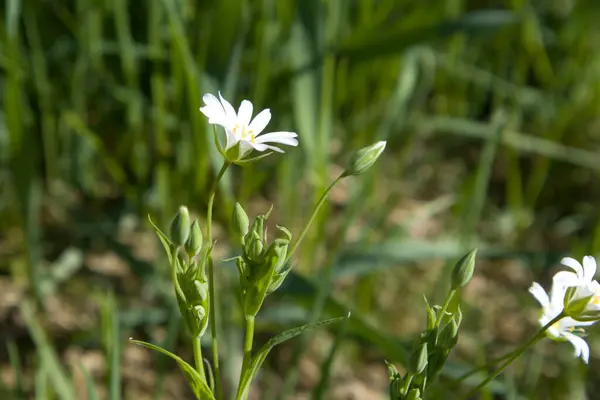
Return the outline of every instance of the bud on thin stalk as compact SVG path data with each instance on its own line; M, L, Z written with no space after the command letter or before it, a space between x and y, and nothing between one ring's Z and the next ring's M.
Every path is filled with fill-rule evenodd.
M185 249L189 257L194 257L200 252L202 247L203 237L199 224L197 220L192 223L190 235L185 245Z
M377 160L385 149L386 145L386 141L381 141L369 146L361 149L355 152L351 157L347 167L342 176L360 175L370 168Z
M235 234L242 238L248 233L249 227L249 219L246 213L240 204L236 202L233 213L232 220L232 227Z
M468 253L459 260L452 271L451 278L451 285L452 289L457 289L465 286L469 283L472 278L474 271L476 254L478 249L476 248Z
M190 234L190 219L189 212L186 206L181 205L178 212L173 219L170 226L170 238L172 242L179 246L184 245L186 242Z

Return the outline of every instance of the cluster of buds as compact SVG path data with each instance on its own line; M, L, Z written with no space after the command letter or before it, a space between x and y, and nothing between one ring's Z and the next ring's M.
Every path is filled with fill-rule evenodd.
M432 383L437 378L446 362L450 353L457 344L459 329L463 317L457 301L454 306L450 306L455 297L457 290L468 284L473 275L477 249L471 251L459 260L452 271L451 282L451 288L443 307L438 305L431 307L425 298L427 317L427 328L414 343L414 347L404 376L400 375L394 366L388 364L390 375L390 400L418 400L424 398L427 385Z
M188 209L182 205L171 223L169 235L170 257L173 270L173 282L179 308L189 332L193 337L203 336L208 324L209 307L208 284L206 269L210 253L212 249L212 243L203 244L203 236L198 221L191 223Z
M269 216L271 209L266 213L257 216L250 227L248 216L240 205L236 203L232 220L234 232L242 247L242 255L235 258L239 272L243 307L246 318L256 316L266 296L279 288L289 272L291 268L284 268L287 259L288 248L293 235L283 226L277 226L278 234L272 242L268 245L267 230L265 223Z

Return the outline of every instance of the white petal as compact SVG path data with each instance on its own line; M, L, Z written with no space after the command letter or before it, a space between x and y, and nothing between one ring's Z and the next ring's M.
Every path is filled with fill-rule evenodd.
M277 147L268 145L261 143L256 143L256 141L253 145L256 150L261 152L267 150L267 149L275 151L280 153L284 153L285 152L281 149Z
M559 271L554 275L553 280L553 285L561 285L565 287L579 286L582 283L578 276L574 273L569 271Z
M237 116L238 122L241 125L248 126L250 122L252 115L253 110L253 106L251 102L247 100L243 100L239 108Z
M259 135L263 131L270 121L271 117L270 109L265 109L256 115L250 124L249 128L255 136Z
M237 115L233 107L228 101L223 98L220 92L219 91L219 96L222 106L225 111L226 116L228 120L229 121L234 124L237 120Z
M567 332L568 333L564 333L564 337L573 345L575 351L574 353L576 357L581 357L583 361L587 364L589 362L589 358L590 350L588 345L583 338Z
M592 281L596 272L597 266L595 258L591 256L584 256L583 261L584 278L587 282Z
M225 129L226 135L226 145L225 150L227 150L235 145L238 141L237 137L228 129Z
M549 295L550 299L550 307L553 313L557 313L551 317L552 318L562 311L564 307L564 301L566 293L566 287L563 286L554 282L553 281L553 285Z
M570 332L570 328L574 327L583 326L590 326L596 323L598 321L578 321L570 317L565 317L560 320L559 324L562 330L569 330Z
M254 149L258 150L253 144L246 140L240 140L240 153L241 157L243 157L248 154Z
M291 132L274 132L265 134L256 137L255 142L260 143L268 143L268 142L285 144L292 146L298 146L298 140L294 138L298 136L298 134Z
M203 96L203 100L206 105L200 108L200 110L203 114L209 118L209 123L214 124L225 125L227 120L224 108L217 98L213 95L209 93Z
M562 264L573 269L577 274L579 276L583 277L583 268L581 264L576 260L570 257L566 257L561 260Z
M548 296L546 292L539 283L535 282L534 281L529 289L529 292L533 295L543 308L549 308L550 304L550 301Z

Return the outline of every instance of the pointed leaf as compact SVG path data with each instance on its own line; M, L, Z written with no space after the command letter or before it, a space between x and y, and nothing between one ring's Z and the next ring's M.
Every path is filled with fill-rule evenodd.
M321 321L313 324L309 324L287 330L272 338L261 348L253 358L250 368L244 372L243 380L240 384L240 388L242 396L237 398L246 398L249 392L251 384L258 372L271 349L277 345L318 327L334 323L339 322L349 317L349 316L335 318Z
M164 247L167 253L169 260L170 265L173 265L173 255L171 249L172 244L171 242L165 234L155 225L151 219L150 215L148 215L148 219L153 228L155 229L156 233Z
M131 342L159 352L171 358L177 362L198 400L216 400L210 389L207 385L204 380L196 370L186 362L178 356L160 347L147 342L131 339L130 340Z
M244 166L245 165L261 159L273 154L273 152L269 152L258 156L246 159L239 160L234 162L236 164L240 166Z

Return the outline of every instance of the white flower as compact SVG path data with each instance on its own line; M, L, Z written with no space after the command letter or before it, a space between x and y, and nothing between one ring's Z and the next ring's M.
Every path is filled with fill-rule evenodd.
M574 309L577 308L577 313L586 316L592 316L600 311L600 285L597 281L593 280L597 268L596 261L592 256L585 256L583 259L583 265L573 258L567 256L561 260L562 264L573 269L574 272L570 271L561 271L555 274L553 279L553 283L568 288L566 295L566 308L568 312L570 308L568 304L572 304ZM575 304L579 300L583 300L583 304Z
M242 101L237 113L235 111L232 105L219 94L219 99L215 96L209 93L204 95L203 99L205 106L200 108L200 111L209 118L209 123L219 125L225 129L226 135L226 141L225 152L239 143L240 149L239 154L241 158L254 150L261 152L267 150L271 150L283 153L284 151L278 147L266 143L275 143L293 146L298 146L297 134L293 132L286 132L284 131L261 134L271 119L270 109L263 110L252 119L253 107L252 103L246 99Z
M590 351L588 345L583 338L575 334L584 332L582 327L592 325L595 321L580 322L568 317L564 317L548 328L546 332L551 339L561 341L565 340L570 342L574 348L574 356L581 357L584 362L588 364ZM539 324L543 327L559 315L563 310L566 288L560 285L554 284L549 296L541 286L536 282L533 283L529 290L542 307L542 314L539 319Z

